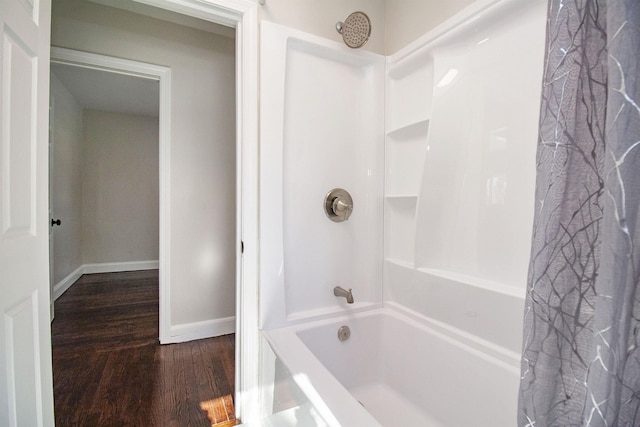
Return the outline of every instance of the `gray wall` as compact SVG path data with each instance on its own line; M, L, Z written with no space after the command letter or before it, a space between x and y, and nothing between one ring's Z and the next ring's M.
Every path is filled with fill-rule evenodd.
M372 26L371 37L363 49L382 54L392 54L429 31L467 6L475 2L472 0L327 0L323 1L311 0L268 0L264 6L259 6L260 18L337 41L343 41L335 29L336 22L344 20L352 11L363 11L369 16Z
M336 31L335 26L337 22L345 20L351 12L360 11L365 12L371 21L372 31L369 41L362 49L381 54L384 54L385 38L385 0L380 0L267 0L264 6L259 7L260 18L336 41L342 42L342 36Z
M89 110L84 110L83 122L84 134L83 225L83 259L85 264L136 261L158 260L159 206L158 154L159 150L158 119L154 117Z
M474 0L387 0L385 4L385 54L392 54L437 26L474 2Z
M52 253L53 269L53 285L59 282L83 264L82 237L82 201L83 143L82 108L75 99L56 77L51 75L51 103L53 114L53 174L50 185L52 203L51 207L53 216L62 220L61 226L53 228L53 249Z

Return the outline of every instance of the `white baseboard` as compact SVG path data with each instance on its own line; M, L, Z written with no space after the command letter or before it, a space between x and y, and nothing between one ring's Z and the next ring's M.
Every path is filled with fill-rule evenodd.
M178 343L183 342L213 337L233 333L235 332L235 316L223 318L172 326L171 329L170 337L168 342L162 342L162 344Z
M167 341L162 340L162 344L178 343L207 338L233 333L235 332L235 316L231 316L223 318L191 323L172 326L170 328L170 335ZM84 274L116 272L148 270L153 269L159 269L159 261L139 261L135 262L105 263L85 264L80 266L54 286L53 293L53 301L55 301L79 279Z
M111 263L101 263L87 264L83 265L84 269L83 274L105 273L116 272L137 271L144 270L159 269L159 261L155 260L151 260L149 261L117 262Z
M53 301L57 300L60 296L74 284L84 273L84 265L82 265L76 269L55 285L53 289Z
M82 265L68 275L54 286L53 291L53 301L57 300L63 293L67 290L84 274L119 272L158 269L159 267L159 261L155 260L149 261L139 261L127 262L86 264Z

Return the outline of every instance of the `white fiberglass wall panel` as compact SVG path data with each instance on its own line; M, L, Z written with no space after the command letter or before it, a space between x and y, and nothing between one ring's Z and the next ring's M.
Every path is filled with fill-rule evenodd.
M381 304L382 286L382 214L384 126L384 57L362 51L354 51L340 44L263 21L262 46L263 57L262 66L261 148L262 240L262 281L261 298L266 328L319 316L360 309ZM337 223L328 219L323 208L325 195L334 188L346 189L353 197L353 213L347 221ZM355 304L350 304L333 294L334 286L353 289Z
M519 360L522 335L522 310L526 284L534 206L536 150L546 22L546 0L479 0L388 59L386 137L384 305L405 310L495 345L511 360ZM417 98L404 102L407 93L413 93Z
M447 36L431 49L434 66L434 88L432 112L421 189L418 199L416 218L416 243L415 268L434 269L524 289L529 255L535 179L535 158L541 77L541 64L544 48L544 16L540 1L527 4L512 2L512 7L507 6Z
M333 295L333 287L338 285L354 289L355 297L360 301L376 301L376 290L381 288L381 264L376 249L379 245L381 228L377 221L379 216L382 169L375 164L380 162L381 133L376 134L376 122L382 122L376 115L375 70L370 65L350 61L348 56L341 55L300 42L289 42L285 89L284 176L283 185L285 280L288 315L336 305L343 302ZM323 210L323 198L332 188L345 188L354 199L354 210L348 221L337 223L330 221Z

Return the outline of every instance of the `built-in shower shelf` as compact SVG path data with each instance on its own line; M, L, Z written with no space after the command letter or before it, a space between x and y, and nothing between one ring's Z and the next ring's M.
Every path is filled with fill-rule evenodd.
M397 197L391 196L385 196L385 206L384 210L385 214L385 258L392 259L407 265L413 264L414 259L415 225L415 218L417 201L418 197L414 195L398 195Z
M406 260L402 259L388 257L384 259L386 262L399 266L412 269L416 269L414 263Z
M393 264L414 269L416 233L416 219L418 200L422 187L426 155L429 150L429 135L433 96L434 66L433 59L428 51L424 50L419 53L400 58L389 64L386 82L385 160L384 234L385 259Z
M429 119L419 120L420 121L413 122L392 130L387 133L388 137L397 142L408 141L413 139L422 137L426 137L428 131L429 125Z
M428 138L429 120L421 120L389 132L386 137L385 152L386 185L385 190L386 194L407 194L418 193L420 187L425 160L425 155L428 148Z
M404 200L402 199L409 200L417 200L418 197L417 194L387 194L386 196L385 194L385 199L390 200Z

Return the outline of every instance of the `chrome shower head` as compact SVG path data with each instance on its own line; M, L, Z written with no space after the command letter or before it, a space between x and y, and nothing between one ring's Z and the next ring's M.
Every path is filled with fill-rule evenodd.
M337 31L341 34L346 45L351 48L359 48L366 44L371 34L371 23L367 15L362 12L353 12L346 18L344 22L337 22L336 27Z

